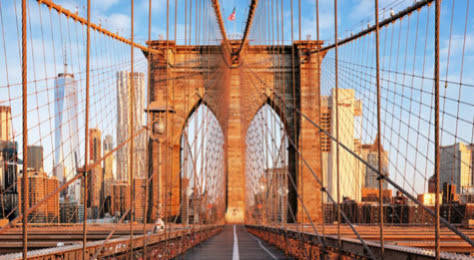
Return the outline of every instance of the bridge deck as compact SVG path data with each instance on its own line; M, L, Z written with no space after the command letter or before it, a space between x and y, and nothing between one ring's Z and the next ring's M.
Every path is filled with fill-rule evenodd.
M221 233L211 238L180 256L176 259L230 259L234 260L239 259L289 259L283 252L251 235L243 226L233 225L226 225Z

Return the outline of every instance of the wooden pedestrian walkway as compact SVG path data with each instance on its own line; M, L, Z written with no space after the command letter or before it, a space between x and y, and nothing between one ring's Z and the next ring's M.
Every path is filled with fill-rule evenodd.
M256 237L247 232L244 226L238 225L226 225L221 233L213 237L199 245L191 249L176 259L230 259L234 260L245 259L292 259L284 255L282 251L275 248L262 241Z

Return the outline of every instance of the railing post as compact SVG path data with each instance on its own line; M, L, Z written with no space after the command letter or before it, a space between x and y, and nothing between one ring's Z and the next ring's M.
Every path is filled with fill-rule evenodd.
M378 142L377 146L378 158L378 169L383 175L382 168L381 137L381 127L380 94L380 58L380 50L379 30L379 25L378 12L379 14L378 0L375 0L375 10L376 44L376 76L377 98L377 138ZM383 193L382 189L383 185L383 178L379 177L378 179L379 197L379 213L380 227L379 225L380 233L380 241L381 259L384 259L384 236L383 227L384 223L383 206Z
M439 99L440 95L439 88L439 52L440 44L439 40L440 28L440 16L441 0L436 0L435 5L435 54L434 69L435 91L435 138L434 142L435 148L434 168L435 172L435 255L436 259L440 259L440 209L439 192L440 188L439 184L440 152L440 145L439 141L440 139L439 110Z
M22 194L23 212L23 259L27 259L27 250L28 252L27 243L28 239L27 236L28 214L28 184L27 161L28 129L27 128L27 70L27 10L26 0L22 0L22 117L22 134L23 142L22 146L23 158L23 174L21 196Z

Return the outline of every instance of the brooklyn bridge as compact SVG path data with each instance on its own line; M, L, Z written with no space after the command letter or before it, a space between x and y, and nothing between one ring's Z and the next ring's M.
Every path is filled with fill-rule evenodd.
M0 259L395 259L472 259L474 255L474 15L473 1L409 0L382 0L344 1L330 0L156 0L104 1L78 0L13 0L0 2Z

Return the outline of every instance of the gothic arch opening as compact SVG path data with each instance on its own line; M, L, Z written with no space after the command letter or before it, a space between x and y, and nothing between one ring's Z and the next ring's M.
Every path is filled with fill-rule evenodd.
M246 136L246 154L245 167L246 189L246 206L247 222L256 224L279 223L284 223L288 221L288 181L288 139L284 124L279 115L271 105L265 103L256 114L249 125Z
M205 103L200 103L189 116L182 131L180 144L181 148L180 153L181 200L181 221L185 224L204 224L215 223L223 219L225 208L225 174L224 135L221 127L215 115Z

